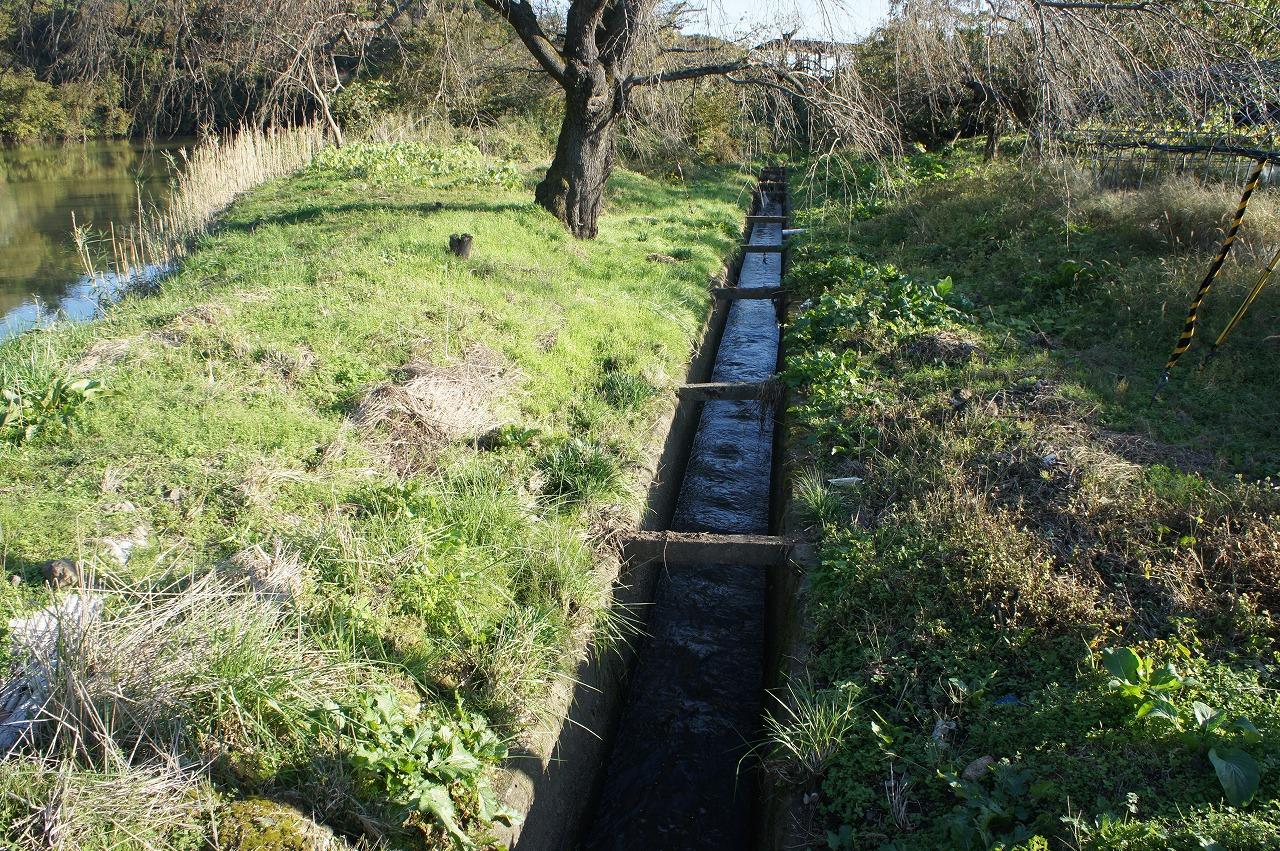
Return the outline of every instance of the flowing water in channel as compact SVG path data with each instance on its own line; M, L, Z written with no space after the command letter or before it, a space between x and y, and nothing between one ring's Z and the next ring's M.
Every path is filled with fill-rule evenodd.
M736 565L669 565L660 577L647 628L649 636L639 653L597 807L581 846L589 851L664 851L748 849L753 846L755 789L752 774L738 765L758 734L763 684L765 568ZM704 406L676 510L673 530L727 533L764 533L768 531L773 425L771 408L754 401L711 401ZM711 381L762 381L776 372L780 329L772 299L731 301ZM782 260L779 254L747 253L737 282L740 287L779 286ZM781 224L767 223L753 226L750 243L775 245L781 243ZM771 201L759 213L776 216L782 209Z
M0 150L0 340L31 327L57 318L86 319L97 315L102 303L117 297L120 286L110 277L89 280L76 252L72 235L72 213L78 224L98 233L136 221L140 196L145 206L164 202L174 161L165 155L175 153L179 142L147 147L131 142L97 142L49 147L24 147Z

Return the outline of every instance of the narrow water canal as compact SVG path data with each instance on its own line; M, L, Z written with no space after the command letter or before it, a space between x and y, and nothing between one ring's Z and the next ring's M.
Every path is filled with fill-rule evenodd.
M763 686L765 574L760 566L669 564L658 580L656 596L647 624L648 638L640 649L595 813L591 817L581 848L623 851L744 850L754 846L756 790L752 773L739 764L758 734ZM773 431L772 407L755 401L711 401L704 405L673 521L674 531L763 534L768 531ZM776 372L780 329L772 299L731 301L711 380L718 382L763 381ZM781 254L747 253L736 284L741 288L780 285ZM766 223L754 225L748 238L752 244L777 245L782 241L781 224ZM758 211L766 215L781 215L781 205L771 201Z
M83 319L95 316L103 299L112 297L109 282L87 280L72 239L72 213L80 225L101 231L135 221L140 196L144 204L163 203L171 173L169 154L175 153L180 143L149 146L127 142L94 142L56 146L0 149L0 339L57 317Z

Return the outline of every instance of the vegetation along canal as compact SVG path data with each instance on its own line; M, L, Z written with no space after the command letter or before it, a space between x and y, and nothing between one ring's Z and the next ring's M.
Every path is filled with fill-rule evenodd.
M171 169L165 155L174 145L156 147L127 142L94 142L53 147L22 147L0 151L0 340L59 315L79 320L96 315L104 292L102 283L88 280L74 246L72 219L93 233L136 220L140 201L148 206L163 198Z
M756 735L762 707L766 577L761 567L732 564L669 564L661 575L647 625L647 642L640 650L594 815L590 819L583 846L590 849L744 849L752 846L755 794L753 779L739 764ZM772 406L766 401L715 400L704 403L672 524L675 531L757 535L768 531L774 422ZM712 382L764 382L774 375L778 361L779 328L773 300L740 299L731 302L711 378ZM782 253L747 252L736 283L741 289L780 286ZM749 234L750 245L781 246L782 223L755 223ZM783 202L763 194L759 214L781 217Z

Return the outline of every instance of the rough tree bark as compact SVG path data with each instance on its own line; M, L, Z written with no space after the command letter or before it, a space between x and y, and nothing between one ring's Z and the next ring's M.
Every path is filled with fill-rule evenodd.
M596 79L599 75L590 72L580 75L571 69L565 84L565 110L553 160L543 179L535 189L535 201L562 221L576 238L592 239L598 234L598 220L603 208L604 188L614 166L614 125L617 115L615 103L618 95Z
M559 81L565 93L564 113L553 162L535 192L535 201L558 217L577 238L596 237L599 217L602 212L605 186L614 165L614 125L622 111L625 93L618 81L623 66L630 61L631 33L615 11L633 0L576 0L569 7L561 56L563 70Z

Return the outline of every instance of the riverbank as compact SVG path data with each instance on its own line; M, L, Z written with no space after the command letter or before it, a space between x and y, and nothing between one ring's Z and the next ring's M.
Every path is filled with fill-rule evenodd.
M809 224L787 279L793 310L786 337L795 500L792 523L820 546L820 561L808 574L806 656L762 755L782 787L794 793L795 840L842 848L1265 849L1280 843L1280 699L1278 695L1280 504L1273 478L1280 458L1273 343L1265 340L1274 292L1203 373L1189 356L1159 402L1149 399L1193 288L1213 252L1214 231L1234 207L1236 188L1210 190L1171 180L1134 191L1098 188L1079 175L1028 171L1013 164L982 165L962 151L947 158L917 156L904 198L826 198L815 184L797 223ZM1206 328L1218 329L1256 276L1260 256L1280 237L1272 201L1263 202L1211 303Z
M9 759L0 782L19 797L0 816L15 841L32 828L23 818L69 784L78 794L61 796L82 848L111 847L131 831L176 846L220 828L224 847L251 847L255 808L294 807L344 836L405 848L447 846L452 828L480 841L501 814L485 780L512 740L549 723L543 702L588 646L605 644L625 628L608 614L610 557L599 536L636 519L657 451L653 428L668 412L707 309L707 286L738 238L745 177L723 171L673 186L624 172L611 181L610 210L599 240L579 243L529 201L532 172L466 148L404 143L328 150L300 174L250 192L150 296L127 298L99 322L32 333L0 345L0 385L34 401L22 426L3 432L0 520L7 583L0 603L7 620L66 598L43 587L50 560L73 559L107 613L86 634L84 667L64 662L55 684L66 727L93 732L39 740L52 762ZM149 777L167 820L92 799L106 778L134 775ZM178 671L159 656L131 669L124 660L154 622L188 626L150 633L149 644L176 642L196 664ZM465 231L476 238L469 260L448 255L449 235ZM196 610L222 629L197 630Z
M0 259L6 262L0 274L0 341L29 329L63 320L81 321L94 318L130 288L143 288L175 266L198 237L205 233L232 201L255 186L300 170L329 144L324 130L306 124L284 128L241 127L239 131L160 147L98 143L0 151L0 225L5 233Z

